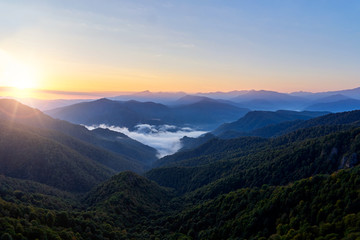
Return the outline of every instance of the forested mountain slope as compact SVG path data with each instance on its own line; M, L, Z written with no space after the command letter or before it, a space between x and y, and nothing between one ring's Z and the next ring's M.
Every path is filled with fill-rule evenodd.
M249 140L249 143L242 142L240 146L247 146L242 148L236 147L233 143L238 141L218 140L213 145L211 141L208 144L215 146L219 149L227 149L229 150L191 158L185 158L172 166L153 169L145 174L146 176L164 186L173 188L182 193L194 190L208 184L212 184L213 193L204 189L210 195L228 192L243 187L249 187L260 186L264 184L281 185L317 174L324 173L329 173L348 166L353 166L359 163L358 157L360 153L360 128L340 131L321 137L307 138L304 140L297 141L295 136L291 134L287 137L279 137L279 139L269 140L263 144L258 144L255 138L243 138L243 141ZM303 137L302 131L296 132L301 139ZM217 149L214 147L209 147L209 149ZM206 147L206 144L200 147Z
M16 178L31 180L46 184L63 190L84 192L87 191L95 185L105 180L115 173L115 172L94 160L64 145L50 139L38 135L19 124L0 122L0 174ZM87 151L91 151L90 147Z
M121 158L126 162L134 162L132 164L143 165L135 171L142 171L141 168L149 165L152 161L156 160L156 150L139 142L123 136L120 138L112 138L112 139L105 137L97 132L93 132L88 130L83 126L72 124L68 122L54 119L44 114L38 110L29 107L14 100L4 99L0 99L0 119L12 122L20 123L28 126L48 130L53 130L64 134L53 134L52 139L56 141L63 141L63 135L67 135L77 139L110 151L113 152L112 156L117 155L117 159ZM127 168L125 163L123 168L118 168L114 170L136 170L133 168ZM118 161L115 158L114 161Z
M261 128L266 126L288 121L299 120L306 120L317 117L327 114L327 112L318 112L302 111L304 112L290 111L280 110L275 112L267 111L253 111L248 113L243 117L236 121L231 123L226 123L220 126L212 132L215 135L220 135L230 131L241 132L250 132L256 129Z
M275 124L267 124L264 126L259 128L255 128L250 131L242 131L232 130L219 132L218 137L226 139L239 137L244 136L274 137L278 136L300 129L318 126L333 125L343 125L350 124L360 126L360 110L356 110L354 111L327 114L322 116L313 118L306 120L301 120L285 121Z
M360 174L359 167L349 171L342 171L329 175L319 175L298 181L286 186L271 186L265 185L260 188L245 188L223 195L219 195L213 199L185 209L163 220L163 224L172 232L179 232L176 237L187 236L191 239L317 239L358 239L360 235L360 201L359 192Z
M285 186L272 186L264 185L260 188L243 188L227 194L218 195L213 199L185 206L179 203L184 200L175 197L169 204L164 204L165 211L158 211L156 216L145 212L132 219L135 223L124 221L123 216L126 212L121 212L119 218L112 214L113 210L106 205L92 205L86 210L79 208L68 211L35 206L13 201L0 200L0 233L2 237L25 239L125 239L227 239L235 238L242 239L343 239L357 239L360 235L360 209L359 186L360 180L359 167L349 170L345 170L329 175L319 175L298 181ZM137 197L130 192L125 198L115 192L113 203L127 199ZM129 205L125 201L122 205L113 205L114 207L125 208ZM164 200L170 196L165 194ZM138 184L140 188L146 185ZM147 190L134 190L142 192Z

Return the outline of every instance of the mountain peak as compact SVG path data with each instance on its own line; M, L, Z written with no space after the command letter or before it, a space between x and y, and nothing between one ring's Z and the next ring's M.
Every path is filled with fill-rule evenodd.
M93 101L96 102L113 102L113 101L107 98L100 98L100 99Z
M217 101L213 99L208 97L203 96L191 95L186 95L178 99L175 103L180 105L184 105L196 103L201 102L213 102Z

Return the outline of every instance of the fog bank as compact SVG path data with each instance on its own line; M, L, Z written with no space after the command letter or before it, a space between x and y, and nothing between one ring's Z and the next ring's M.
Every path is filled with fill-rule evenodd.
M120 132L142 143L155 148L158 152L158 157L160 158L164 156L172 154L178 151L181 147L180 139L185 136L190 137L197 137L207 132L204 131L198 131L187 127L181 128L171 125L160 125L158 126L146 124L140 124L136 126L134 131L130 131L129 129L125 127L111 126L103 124L99 124L101 125L85 126L91 130L97 128L107 128L113 131Z

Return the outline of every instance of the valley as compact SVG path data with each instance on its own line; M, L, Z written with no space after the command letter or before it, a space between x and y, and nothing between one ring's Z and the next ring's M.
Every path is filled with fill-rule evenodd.
M103 99L48 111L52 117L38 110L9 99L0 99L0 198L0 236L15 239L229 239L324 239L333 238L355 239L360 236L359 200L360 110L332 113L324 111L297 111L289 110L236 112L238 116L219 124L217 117L197 118L182 110L190 107L175 108L155 103L129 101L125 112L123 103ZM199 100L204 114L218 116L227 109L212 111L219 106L217 101L207 99L208 108L203 106L203 98L186 98L191 107ZM177 114L185 114L186 118L173 120ZM134 117L123 116L131 111ZM239 111L231 106L228 111ZM168 144L157 145L160 141Z

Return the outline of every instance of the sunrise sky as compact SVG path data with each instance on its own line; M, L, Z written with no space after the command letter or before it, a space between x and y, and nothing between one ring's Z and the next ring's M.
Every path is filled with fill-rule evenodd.
M16 87L18 92L35 89L65 92L92 92L141 91L145 90L158 91L185 91L189 92L222 91L249 89L262 89L286 92L297 91L324 91L360 87L360 1L303 0L299 1L276 0L272 1L235 0L199 1L190 0L180 1L127 0L63 0L59 1L13 0L0 0L0 87L4 92L5 87Z

